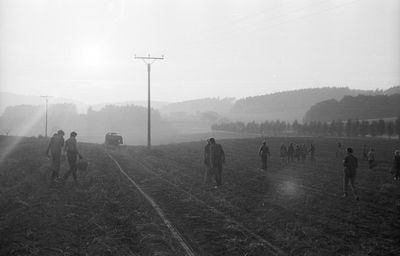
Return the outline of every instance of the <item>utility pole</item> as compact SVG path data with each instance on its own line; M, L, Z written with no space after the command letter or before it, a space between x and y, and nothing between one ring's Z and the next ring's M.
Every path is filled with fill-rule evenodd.
M45 127L45 136L47 139L48 121L48 98L52 97L50 96L44 95L46 96L40 96L40 97L45 99L46 103L46 112Z
M149 54L147 57L143 56L136 56L135 54L134 58L143 60L143 62L147 65L148 79L148 132L147 145L150 150L151 146L151 103L150 98L150 78L151 66L155 61L164 59L164 58L163 54L162 57L151 57Z

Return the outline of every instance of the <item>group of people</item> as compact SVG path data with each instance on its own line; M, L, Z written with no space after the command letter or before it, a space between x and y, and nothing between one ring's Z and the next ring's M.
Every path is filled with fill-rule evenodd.
M283 165L287 163L295 162L295 161L304 163L306 160L308 153L310 153L310 159L311 161L315 161L315 146L311 142L310 147L308 150L306 144L298 144L296 145L292 142L287 146L284 144L281 145L280 150L280 154L281 164Z
M51 157L52 167L51 165L52 170L51 181L52 183L60 181L65 182L72 173L74 181L77 182L77 164L78 158L83 159L82 155L80 154L78 150L76 136L77 138L77 133L74 131L70 133L70 137L64 142L64 136L65 134L63 130L58 130L51 138L46 151L46 156ZM63 154L64 151L66 154L69 166L69 169L61 178L60 175L61 159Z
M84 159L78 150L76 138L78 134L74 131L70 133L70 138L64 141L64 131L60 130L52 136L46 151L47 157L51 152L52 170L51 181L54 182L58 181L65 182L72 173L75 183L77 180L77 165L78 157ZM212 177L215 177L216 188L222 185L222 170L225 163L225 153L222 146L216 142L215 138L211 138L207 140L207 144L204 149L204 164L206 165L205 182L207 184L211 183ZM358 160L353 154L353 149L349 147L345 149L346 155L343 160L344 171L343 188L343 197L348 197L348 185L352 188L353 195L358 200L358 196L356 191L355 184L356 171L358 167ZM290 143L288 147L283 143L280 148L280 156L282 164L294 162L294 160L304 162L306 158L307 153L310 153L311 160L315 161L315 146L311 143L308 151L305 144L297 145ZM265 140L261 146L258 153L261 159L261 168L267 171L267 160L270 156L270 151ZM400 151L396 150L394 154L392 170L395 180L400 180ZM368 152L364 144L363 158L368 161L370 170L375 164L375 154L372 147ZM60 171L61 159L63 150L66 154L69 166L69 170L60 178ZM337 157L340 154L339 149L343 151L343 145L338 142Z
M348 193L348 185L350 184L353 194L358 201L358 197L359 198L356 192L355 181L356 171L358 167L358 162L357 158L353 154L353 149L349 147L346 151L347 151L347 156L343 159L344 172L344 176L343 187L344 193L343 197L347 197ZM400 180L400 150L395 150L393 159L393 163L391 168L391 172L394 176L394 180ZM375 159L375 154L374 149L371 148L368 152L366 149L366 145L364 145L363 156L364 160L368 161L369 170L376 166Z
M222 166L225 162L225 154L222 146L216 143L215 138L211 138L207 140L207 144L204 149L204 164L206 165L205 180L206 184L210 183L213 176L215 177L216 187L221 186L222 182ZM303 163L306 159L306 155L310 153L312 162L315 160L315 146L311 143L309 151L305 144L297 145L291 142L287 148L283 143L280 149L280 155L282 164L287 163L294 162L294 158L299 162L301 157ZM261 146L258 153L261 159L261 169L267 170L267 161L270 156L270 151L265 140Z
M221 173L222 175L222 166L225 162L225 154L221 145L216 143L214 138L207 139L207 144L204 149L204 164L206 165L205 182L207 184L211 182L211 177L215 175L216 187L221 186L222 182ZM356 200L359 200L355 185L355 179L358 166L358 159L353 154L353 148L348 147L344 150L344 146L339 142L338 147L341 151L341 152L337 151L337 158L340 154L344 157L343 160L344 173L343 178L343 196L344 198L348 196L348 190L349 184ZM281 145L280 152L281 163L287 163L294 162L295 158L299 163L300 157L304 163L307 153L310 153L310 159L315 162L315 147L312 142L308 151L305 144L297 145L295 147L294 143L290 143L288 147L284 144ZM267 168L267 160L270 156L270 151L265 140L261 146L258 153L261 160L261 168L266 171ZM392 171L395 180L400 180L400 151L396 150L394 155ZM370 149L365 155L363 154L364 158L368 161L370 169L375 163L375 159L374 150ZM346 153L344 156L342 152Z
M310 153L310 159L312 162L315 161L315 147L311 142L309 150L305 144L300 144L296 145L292 142L287 146L283 143L280 148L280 152L281 166L295 161L305 163L308 153ZM267 169L267 160L270 155L269 147L266 145L266 141L264 141L259 151L259 156L261 157L262 167L263 171Z

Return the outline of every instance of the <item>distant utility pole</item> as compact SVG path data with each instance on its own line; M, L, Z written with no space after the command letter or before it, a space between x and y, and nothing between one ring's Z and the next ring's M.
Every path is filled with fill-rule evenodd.
M48 98L52 97L50 96L44 95L46 96L40 96L40 97L45 99L46 103L46 113L45 128L45 136L47 139L48 121Z
M163 54L162 57L152 57L149 55L146 57L142 57L134 55L135 59L141 59L147 65L148 79L148 140L147 142L148 148L151 148L151 117L150 90L150 78L151 66L155 61L164 59L164 58Z

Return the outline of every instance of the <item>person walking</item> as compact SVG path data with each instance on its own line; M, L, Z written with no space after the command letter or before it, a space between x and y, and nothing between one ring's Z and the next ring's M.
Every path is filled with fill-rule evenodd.
M310 160L313 164L315 161L315 150L316 150L314 145L312 144L314 143L311 143L309 153L310 151Z
M348 196L348 186L350 183L351 189L352 187L352 192L356 200L359 200L359 196L358 196L356 191L355 184L356 171L358 167L358 162L357 158L353 155L353 150L350 146L346 151L347 151L347 155L344 159L343 162L344 170L343 187L343 191L344 193L342 197L344 198Z
M305 163L307 155L307 149L305 144L302 144L300 147L300 154L302 163Z
M270 152L268 146L266 145L266 141L264 141L259 151L259 155L261 158L262 168L263 170L267 170L267 159L270 155Z
M367 146L368 145L364 144L363 149L363 160L368 160L368 151Z
M336 158L342 158L344 154L344 144L343 146L341 142L338 142L336 150Z
M300 154L301 152L300 145L296 145L294 153L294 157L295 157L297 162L300 162Z
M370 169L374 169L372 168L376 166L375 157L375 152L373 148L372 147L368 153L367 157L369 168Z
M76 181L77 183L77 161L78 155L81 160L83 158L81 154L79 152L77 146L77 142L76 138L77 134L74 130L70 135L70 138L66 140L64 149L67 154L67 158L69 166L69 170L64 174L63 179L64 182L68 179L69 175L73 174L72 175L75 183Z
M280 152L281 166L284 166L287 161L288 153L288 152L287 148L285 144L282 144L280 148Z
M294 160L294 144L292 143L290 143L288 149L288 163L293 162Z
M209 184L211 183L211 179L213 175L212 170L209 165L210 157L210 141L211 140L207 139L207 144L204 149L204 163L206 166L205 171L204 182L205 184Z
M54 183L59 178L59 174L61 162L62 149L64 145L64 131L60 130L58 130L58 132L53 135L48 145L46 152L46 156L50 157L48 153L51 153L51 164L52 162L51 169L52 169L51 182Z
M393 163L393 167L394 176L394 180L400 180L400 150L395 150L394 154Z
M208 144L205 148L205 162L207 166L208 170L208 172L215 176L216 184L216 188L222 185L222 165L225 164L225 154L223 149L221 145L216 143L215 139L210 137L209 142L209 146Z

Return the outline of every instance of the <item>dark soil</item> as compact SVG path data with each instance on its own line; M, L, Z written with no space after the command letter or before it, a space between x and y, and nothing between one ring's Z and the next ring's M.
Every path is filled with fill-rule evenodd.
M282 142L309 143L309 138L271 138L267 140L271 153L267 171L259 170L260 162L257 154L262 139L240 139L219 141L224 148L228 161L224 167L222 187L215 189L213 185L204 185L203 142L158 146L149 151L143 147L122 147L109 149L110 153L127 173L159 206L197 255L272 255L281 253L289 255L398 255L400 251L400 212L397 206L400 198L400 183L394 181L389 171L394 149L400 147L398 141L388 140L338 139L312 138L317 150L315 163L309 160L281 165L279 157L279 148ZM117 167L106 154L102 145L79 143L82 154L89 162L89 171L78 173L79 179L78 185L70 180L64 184L51 185L49 160L43 155L48 141L43 139L6 137L0 138L0 157L4 158L0 165L0 255L184 255L183 250L151 206L119 171ZM342 199L342 175L341 158L336 158L335 152L338 141L353 147L360 163L357 176L360 200L356 201L352 196ZM369 170L361 155L363 143L375 147L378 164L373 170ZM63 161L62 172L67 171L68 165Z

